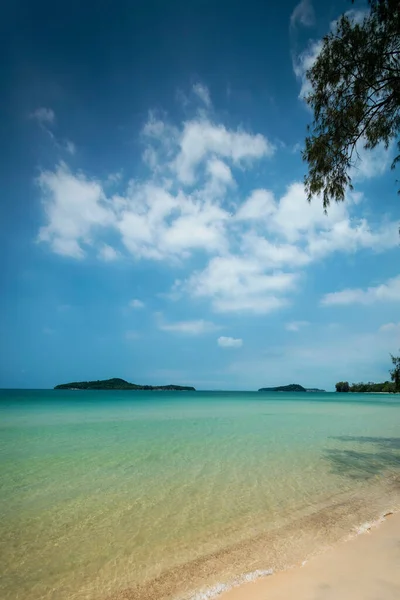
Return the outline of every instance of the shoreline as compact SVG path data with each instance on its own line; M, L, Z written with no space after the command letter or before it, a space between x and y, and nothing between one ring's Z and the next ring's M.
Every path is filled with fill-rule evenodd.
M339 596L343 600L367 600L379 597L383 600L397 600L400 593L400 571L398 567L400 559L400 507L386 512L374 521L362 524L341 540L306 559L283 570L260 570L243 574L231 582L218 584L205 590L199 591L192 595L189 600L266 600L288 600L296 589L296 600L308 600L328 591L329 595L323 597L335 598ZM382 589L387 590L382 596Z
M338 496L328 503L281 526L260 533L255 536L218 551L196 557L188 562L181 562L145 581L123 586L117 591L106 596L107 600L263 600L274 600L264 591L264 586L269 586L284 574L294 574L301 570L301 566L319 560L333 549L351 546L357 538L370 537L361 535L381 522L388 513L393 513L399 525L399 548L400 544L400 478L393 475L379 481L377 486ZM320 599L318 593L304 598L296 596L296 600ZM276 600L286 600L294 595L289 593L284 596L277 596Z

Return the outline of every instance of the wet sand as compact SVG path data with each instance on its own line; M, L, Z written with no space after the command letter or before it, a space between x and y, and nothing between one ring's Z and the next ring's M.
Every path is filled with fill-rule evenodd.
M290 569L250 583L243 584L220 595L220 600L392 600L400 600L400 512L393 515L387 515L381 523L373 525L370 529L365 528L365 532L337 545L323 553L312 558L302 566L296 566Z

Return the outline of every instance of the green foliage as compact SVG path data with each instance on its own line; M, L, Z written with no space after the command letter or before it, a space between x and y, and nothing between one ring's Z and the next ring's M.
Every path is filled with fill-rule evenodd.
M381 383L376 383L370 382L366 383L360 382L362 383L353 383L350 387L349 391L352 392L359 393L372 392L376 393L385 392L390 392L392 393L396 391L393 383L388 381Z
M394 368L390 371L392 382L387 381L382 383L375 383L371 382L365 383L362 382L358 383L353 383L350 387L348 382L340 382L336 383L336 392L354 392L358 393L375 392L375 393L386 392L391 393L400 392L400 357L391 356L391 360Z
M400 392L400 357L396 357L392 355L391 356L392 363L395 367L390 371L391 377L395 390L395 391Z
M335 388L336 386L336 392L349 392L349 384L347 381L343 382L344 381L336 383Z
M305 178L305 185L309 201L315 195L322 194L324 209L333 201L344 201L347 186L352 189L350 171L357 159L357 144L362 144L365 149L372 149L382 142L387 149L392 140L398 139L400 126L400 0L371 0L371 10L360 24L345 15L340 18L334 30L324 37L321 51L315 63L307 73L313 89L306 99L313 113L313 123L308 129L303 157L308 164L308 173ZM400 153L393 161L392 168L400 161Z
M111 378L113 379L81 382L75 382L57 385L54 389L61 390L134 390L157 391L195 391L195 387L173 385L159 386L139 385L130 383L120 378Z

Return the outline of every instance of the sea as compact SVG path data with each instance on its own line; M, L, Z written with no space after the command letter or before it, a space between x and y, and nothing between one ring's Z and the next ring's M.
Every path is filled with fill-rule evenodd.
M1 567L0 597L4 600L209 600L242 581L250 580L299 564L334 544L364 530L384 513L400 509L400 395L312 393L83 391L4 390L0 392L0 542Z

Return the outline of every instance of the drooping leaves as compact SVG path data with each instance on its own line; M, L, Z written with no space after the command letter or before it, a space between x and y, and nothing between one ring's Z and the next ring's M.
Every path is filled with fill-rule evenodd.
M314 64L307 73L312 89L305 99L315 116L306 138L303 158L308 164L308 173L305 178L305 183L308 199L321 193L325 209L333 201L344 201L346 188L352 189L351 170L357 162L357 149L361 146L367 149L372 149L382 142L387 149L392 141L399 138L400 124L400 0L372 0L370 12L359 23L347 15L343 15L332 30L323 40L322 48ZM400 153L393 161L392 168L400 161ZM400 152L400 140L398 146Z

